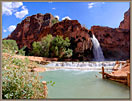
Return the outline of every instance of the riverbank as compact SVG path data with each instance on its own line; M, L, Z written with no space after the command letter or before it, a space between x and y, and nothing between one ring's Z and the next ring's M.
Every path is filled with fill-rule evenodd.
M130 60L128 60L124 62L119 62L118 60L113 68L113 71L109 73L105 72L104 66L103 68L102 66L102 70L101 74L102 72L102 77L103 79L107 79L118 82L122 83L129 86L130 88Z
M24 61L26 58L28 63L29 62L27 66L29 71L34 72L42 72L46 71L46 68L38 66L40 65L38 64L43 64L44 65L50 62L46 61L46 59L42 57L26 56L23 56L14 54L2 53L2 56L7 58L8 60L8 57L16 58L20 59ZM19 66L17 66L12 64L12 66L17 67Z
M2 56L8 60L9 56L10 58L14 57L16 60L24 60L23 63L27 66L29 71L34 72L39 72L40 76L42 77L41 81L45 81L47 82L50 80L56 82L55 86L51 88L52 87L48 86L48 94L49 94L48 98L66 98L64 97L71 98L95 98L95 94L95 92L97 96L96 97L101 98L129 98L129 89L128 87L117 82L115 82L108 80L102 80L101 77L98 72L101 70L101 66L107 66L108 62L109 64L112 72L112 68L115 72L117 68L115 68L117 64L116 61L106 61L106 63L104 62L93 62L95 61L89 62L69 62L45 61L41 58L43 57L35 57L31 58L31 56L22 56L13 54L3 53L2 52ZM102 92L103 94L102 96L100 93L96 93L97 91L97 90ZM53 67L52 68L53 63L56 66L63 66L61 67ZM11 64L11 68L15 68L14 64ZM87 65L92 67L90 68L85 68ZM125 65L125 62L124 61L120 62L124 65ZM128 70L126 67L128 67L127 65L123 70ZM105 86L107 85L107 90L110 89L107 92ZM52 67L50 67L46 67L46 65L48 65ZM45 63L45 66L44 64L39 65L41 64L40 63ZM73 67L74 64L77 67ZM125 89L126 93L123 92ZM73 66L71 67L66 67L68 66ZM74 79L74 83L73 85L73 81ZM79 91L79 93L75 93ZM112 95L110 95L111 93L112 91ZM43 65L43 67L41 66L42 65ZM81 66L83 67L78 67ZM92 91L93 93L90 92Z
M46 71L61 69L67 69L82 70L101 70L101 67L104 66L105 68L105 70L114 70L114 71L110 72L113 74L111 75L118 75L116 74L124 75L124 73L129 71L130 73L130 62L131 61L127 60L128 67L126 64L126 61L106 61L100 62L102 61L98 62L94 61L84 62L66 62L68 61L63 62L59 62L57 58L47 58L43 57L29 56L23 56L14 54L14 55L11 56L17 58L18 58L23 60L27 58L30 62L28 66L30 68L29 71L43 72ZM7 53L2 53L2 55L6 57L11 55ZM121 69L120 62L122 66L127 66L121 70L120 71L119 66ZM39 65L36 65L37 63ZM118 71L116 71L117 70L118 68ZM35 62L36 64L34 64Z
M5 99L44 99L46 96L42 93L44 92L44 88L42 82L40 81L40 77L39 77L37 72L30 72L31 69L38 67L38 64L34 62L29 61L27 58L23 59L17 58L16 59L15 54L6 54L6 55L2 53L2 68L1 66L2 74L2 98Z

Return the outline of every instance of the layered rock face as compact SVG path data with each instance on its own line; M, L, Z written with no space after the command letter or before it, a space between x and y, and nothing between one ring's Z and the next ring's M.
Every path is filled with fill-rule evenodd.
M40 41L41 39L42 38L48 34L52 34L53 36L60 35L64 37L69 37L69 38L71 42L71 47L73 50L73 59L86 60L90 60L93 58L92 51L92 42L88 33L88 31L86 28L82 27L80 23L76 20L64 20L55 24L52 24L52 20L55 19L51 14L48 13L44 15L43 14L39 14L30 16L25 19L19 24L18 24L16 28L11 34L11 35L6 38L7 39L12 39L16 40L17 43L20 49L21 48L24 46L26 46L30 49L32 49L32 43L35 41Z
M39 35L43 29L44 28L46 29L47 27L47 29L51 27L52 26L51 21L55 18L50 14L48 13L44 15L45 14L42 14L38 13L40 14L30 16L23 20L21 23L17 24L17 25L16 29L5 39L12 39L16 40L17 44L18 44L19 48L23 48L21 47L26 46L27 46L30 50L33 42L38 40L40 36Z
M115 28L114 30L114 28L106 27L96 26L92 26L91 29L92 33L95 34L96 38L97 38L101 45L105 58L108 59L124 60L130 58L130 8L124 15L124 19L120 24L119 28Z
M69 37L71 44L71 48L73 51L73 57L74 59L85 60L91 60L93 58L92 51L92 43L89 33L88 35L88 30L86 28L82 27L80 23L76 20L64 20L60 22L55 24L51 27L50 33L54 36L59 35L64 36L64 38L67 37ZM43 32L42 34L44 35Z

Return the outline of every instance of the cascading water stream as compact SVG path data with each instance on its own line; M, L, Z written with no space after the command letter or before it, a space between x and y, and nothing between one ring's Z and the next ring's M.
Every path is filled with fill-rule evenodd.
M105 68L105 70L109 71L110 69L110 72L115 64L115 61L102 61L98 62L92 61L90 62L50 62L49 64L43 65L41 65L47 69L47 71L56 70L61 70L59 69L68 70L79 70L88 71L101 70L101 67L104 66Z
M93 48L94 60L97 61L104 61L105 60L104 57L102 50L100 46L100 44L94 35L94 33L91 39L93 43Z

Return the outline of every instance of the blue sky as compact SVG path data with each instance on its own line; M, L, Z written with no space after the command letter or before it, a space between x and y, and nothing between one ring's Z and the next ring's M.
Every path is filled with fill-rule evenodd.
M129 8L130 7L130 3L128 2L3 2L2 5L2 38L4 38L8 36L16 27L18 23L19 23L28 16L30 16L39 13L45 14L46 13L50 13L54 16L58 17L60 21L66 17L72 20L77 20L82 24L80 25L84 25L89 29L94 25L106 26L114 28L117 28L122 20L123 20L124 14Z

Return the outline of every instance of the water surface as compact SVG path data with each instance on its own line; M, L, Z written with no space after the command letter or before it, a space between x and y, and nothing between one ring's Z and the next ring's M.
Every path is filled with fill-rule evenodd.
M81 99L85 98L90 99L101 99L105 98L109 99L113 98L114 99L128 99L129 97L129 88L126 86L122 84L112 81L108 80L104 80L101 78L101 74L98 73L98 71L91 71L67 70L55 70L53 71L49 71L40 73L40 75L44 78L41 80L49 81L51 80L55 82L55 84L53 87L49 85L48 86L48 98L66 98Z

